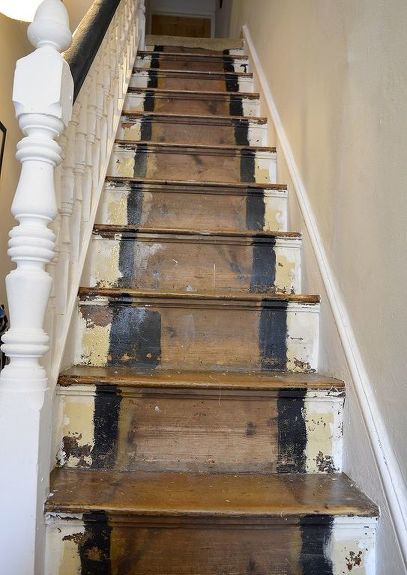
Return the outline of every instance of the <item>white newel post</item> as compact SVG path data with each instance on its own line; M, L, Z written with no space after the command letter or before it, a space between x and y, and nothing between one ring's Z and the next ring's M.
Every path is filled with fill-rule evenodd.
M22 166L20 179L11 211L18 223L10 233L9 254L16 267L6 278L11 328L4 337L3 349L11 362L0 374L0 491L1 495L0 532L0 571L6 575L31 575L42 573L43 508L49 474L51 405L47 375L40 362L50 346L44 328L44 319L51 288L51 277L45 268L55 255L54 245L55 237L49 226L57 215L54 179L55 168L61 160L61 149L56 140L70 120L73 94L73 82L69 67L60 54L72 42L67 12L60 0L43 0L28 31L28 36L36 51L18 61L15 75L13 99L20 127L25 136L17 145L17 157Z

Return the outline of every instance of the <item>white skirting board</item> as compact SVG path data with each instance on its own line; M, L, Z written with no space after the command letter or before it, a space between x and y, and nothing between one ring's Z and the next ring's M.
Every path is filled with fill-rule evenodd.
M318 225L309 197L298 168L269 84L258 55L248 27L243 25L243 35L250 61L250 69L254 74L255 84L261 93L265 110L261 114L268 116L269 123L274 126L276 137L278 141L277 151L283 153L310 243L328 299L327 303L334 319L352 382L355 396L359 403L358 410L367 429L377 468L380 476L377 483L382 485L383 493L390 515L389 525L393 524L396 539L395 548L399 547L405 567L404 573L407 573L407 494L400 468L391 445L387 431L374 395L372 385L363 362L347 311L333 273L319 232ZM398 571L386 570L386 575L402 575Z

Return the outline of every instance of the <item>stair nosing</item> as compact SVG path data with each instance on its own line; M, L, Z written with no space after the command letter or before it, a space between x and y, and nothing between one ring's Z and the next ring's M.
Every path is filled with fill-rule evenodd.
M233 189L249 190L253 193L264 190L273 190L288 193L287 184L244 182L237 182L233 183L221 182L206 182L191 180L164 180L134 177L120 176L106 176L105 180L108 182L120 182L139 183L143 185L174 186L182 186L196 188L203 188L208 187L218 189L222 188Z
M153 148L184 150L204 150L220 152L225 152L230 151L235 152L263 152L272 154L276 154L276 147L264 146L250 146L226 145L189 144L160 142L141 140L128 140L116 139L115 144L119 146L125 146L132 147L143 146Z
M182 76L193 78L194 76L211 78L214 79L221 79L231 77L236 78L234 77L242 78L253 79L253 73L233 72L198 71L183 70L171 69L166 69L150 67L151 68L145 68L134 66L132 70L132 74L134 75L140 72L148 74L152 72L158 75L168 75L179 74Z
M261 124L267 124L268 120L266 117L246 116L234 116L216 115L180 114L156 112L144 111L128 112L123 109L121 117L152 118L178 119L189 120L201 120L215 123L220 121L225 123L242 122Z
M190 96L194 95L198 97L196 98L208 96L218 96L224 99L232 97L246 98L255 100L260 98L260 94L257 92L234 92L212 91L186 90L175 90L163 88L135 87L128 87L128 93L150 92L154 92L156 94L168 94L173 95L177 94Z
M217 54L209 54L193 52L174 52L152 51L139 51L137 54L138 57L142 57L151 55L154 56L163 56L193 58L195 57L207 59L223 59L227 58L229 59L244 60L248 60L248 55L242 54L237 55Z

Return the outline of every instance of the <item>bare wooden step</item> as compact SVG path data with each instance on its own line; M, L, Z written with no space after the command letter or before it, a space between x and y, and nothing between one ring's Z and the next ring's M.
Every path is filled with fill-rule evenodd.
M244 231L285 231L287 227L287 191L286 186L279 184L216 183L162 180L139 178L108 177L101 199L97 222L114 225L142 225L150 227L170 227L174 229L185 229L192 226L196 229L218 231L231 231L240 233Z
M163 70L170 69L196 71L227 72L240 72L244 73L248 72L248 57L243 55L231 56L223 54L200 54L188 52L183 53L173 52L146 51L142 52L138 52L136 64L137 68L159 68Z
M60 465L77 468L143 470L247 473L252 472L305 473L332 472L341 470L344 387L340 381L311 374L277 374L273 377L268 374L164 371L136 372L129 369L74 367L60 377L57 396L59 418L57 428L59 448L57 458Z
M123 112L117 135L118 140L137 141L141 140L148 141L187 144L258 146L266 145L267 141L267 118L248 118L225 116L213 116L159 113L155 112L131 113Z
M150 88L134 88L130 87L127 94L124 107L127 112L146 111L199 114L211 115L256 116L260 115L259 93L228 92L230 93L208 91L174 90Z
M301 239L299 234L285 232L277 233L250 233L204 232L195 230L153 229L129 226L96 225L88 253L83 279L89 287L155 289L166 291L201 291L210 290L233 291L299 293L301 289Z
M185 38L183 38L184 45L178 45L174 42L174 38L171 38L171 43L167 44L160 44L155 42L151 44L146 45L145 50L147 52L176 53L183 54L187 53L191 54L213 56L221 56L225 55L232 56L246 56L243 48L235 46L222 49L210 47L209 42L210 44L211 39L205 39L206 47L188 46Z
M75 335L77 344L75 364L99 366L127 366L131 368L153 367L210 370L215 369L222 370L229 369L311 371L316 369L318 348L318 329L319 297L283 294L185 293L93 288L80 288L79 313Z
M216 145L189 145L139 141L135 142L117 140L113 150L108 171L108 176L136 177L185 181L244 183L272 183L276 181L276 149L272 147Z
M253 76L251 73L205 72L170 70L162 70L159 68L151 68L147 70L135 67L130 80L130 87L143 88L154 88L180 90L207 91L230 92L253 92Z
M128 473L63 470L53 474L51 486L52 494L46 506L48 562L45 575L70 575L74 572L98 573L115 573L122 575L217 575L263 574L278 575L340 573L349 571L347 564L354 565L359 573L365 573L373 557L377 508L343 475L305 476L297 474L281 476L271 475L223 475L156 473Z

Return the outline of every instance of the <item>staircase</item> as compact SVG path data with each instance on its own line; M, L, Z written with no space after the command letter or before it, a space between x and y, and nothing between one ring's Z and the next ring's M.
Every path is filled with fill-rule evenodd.
M276 183L276 149L267 146L267 120L259 117L260 103L243 49L218 52L210 49L155 45L138 54L88 255L71 338L75 357L74 366L61 374L58 387L57 468L52 472L51 493L46 505L48 575L362 575L374 574L374 542L377 508L341 473L344 382L318 374L319 296L301 294L301 235L287 230L287 187Z

